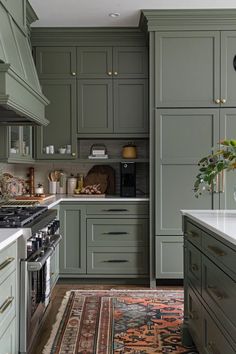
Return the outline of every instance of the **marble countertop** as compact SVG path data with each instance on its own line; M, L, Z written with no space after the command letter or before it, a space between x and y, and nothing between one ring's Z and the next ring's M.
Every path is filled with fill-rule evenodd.
M131 202L148 202L149 198L145 196L143 196L132 198L128 198L117 196L110 196L110 195L103 198L89 197L79 197L67 195L61 195L57 194L59 195L55 195L55 197L49 199L42 203L40 204L49 208L51 208L57 205L61 202L112 202L116 202L120 203Z
M22 229L18 228L14 229L6 228L7 229L2 228L4 229L0 229L0 251L9 245L13 242L17 240L21 235L22 237Z
M235 245L236 245L236 210L181 210L182 214L189 217L194 221L208 229L212 231L226 240Z

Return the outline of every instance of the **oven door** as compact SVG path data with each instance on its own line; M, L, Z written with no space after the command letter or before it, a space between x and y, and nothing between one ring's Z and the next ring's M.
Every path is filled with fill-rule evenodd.
M28 353L28 352L37 333L46 308L50 301L50 276L51 272L50 267L50 261L51 255L55 252L54 248L49 247L43 256L39 258L35 262L29 261L21 261L21 293L20 316L20 353Z

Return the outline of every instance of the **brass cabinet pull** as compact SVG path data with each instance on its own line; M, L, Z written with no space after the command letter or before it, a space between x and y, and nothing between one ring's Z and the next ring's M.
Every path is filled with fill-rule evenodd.
M191 266L191 270L194 271L198 271L199 269L198 265L196 264L192 264Z
M199 317L197 311L191 311L193 312L189 312L189 318L191 319L195 319L196 321Z
M226 298L227 296L218 290L216 286L213 286L209 285L208 288L218 300L222 300Z
M130 261L127 260L107 260L102 262L106 263L126 263Z
M112 72L110 71L108 71L108 75L111 76L112 74Z
M196 232L192 231L188 231L186 234L186 235L191 237L196 238L200 237L200 235Z
M221 102L222 101L218 98L217 100L216 98L214 102L217 104L220 104Z
M125 212L129 210L127 209L105 209L101 211L108 212Z
M14 299L14 297L8 297L2 305L1 304L0 310L0 314L3 314L8 307L10 306Z
M0 264L0 270L2 270L6 267L12 262L13 262L15 258L13 257L8 257L4 262Z
M104 232L106 233L102 233L105 235L128 235L128 232Z
M221 257L226 256L226 253L219 248L215 246L211 245L208 245L208 249L215 253L217 256Z
M222 99L219 101L223 104L227 103L226 102L226 99Z
M117 76L118 74L117 70L116 72L115 70L114 75Z
M77 155L76 154L75 152L71 152L73 153L71 154L73 157Z
M72 72L71 74L72 76L76 76L76 72Z

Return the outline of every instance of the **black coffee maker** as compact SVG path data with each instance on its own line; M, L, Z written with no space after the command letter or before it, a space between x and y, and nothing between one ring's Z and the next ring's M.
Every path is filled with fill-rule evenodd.
M120 165L120 196L123 197L136 197L136 163L134 162L121 162Z

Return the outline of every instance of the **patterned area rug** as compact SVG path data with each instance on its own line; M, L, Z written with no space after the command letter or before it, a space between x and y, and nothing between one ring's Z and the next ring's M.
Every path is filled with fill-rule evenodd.
M180 328L183 318L183 291L140 290L136 291L105 290L97 291L73 290L68 293L63 301L49 340L42 354L140 354L163 353L170 353L174 354L185 353L193 354L198 353L192 349L186 349L181 345Z

